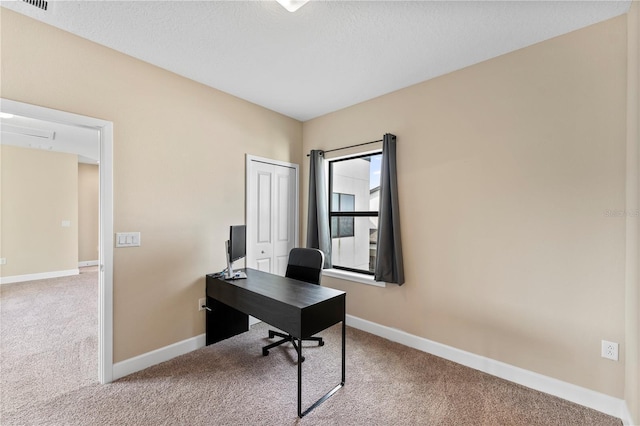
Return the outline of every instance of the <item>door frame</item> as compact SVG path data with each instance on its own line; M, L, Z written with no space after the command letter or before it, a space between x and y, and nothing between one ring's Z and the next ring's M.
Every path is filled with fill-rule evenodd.
M294 247L299 247L299 214L300 208L299 203L300 198L299 181L300 177L298 164L286 162L248 154L246 154L246 165L245 169L246 173L245 182L245 223L248 227L248 218L250 217L249 206L249 196L252 183L251 179L252 161L292 168L295 170L295 187L294 191L295 197L294 203L295 207L294 213L295 221ZM247 229L247 235L249 235L249 231Z
M84 127L97 130L99 137L100 149L99 180L99 266L98 329L98 379L101 384L110 383L113 377L113 248L114 244L113 221L113 122L2 98L0 98L0 111L16 115L74 126Z

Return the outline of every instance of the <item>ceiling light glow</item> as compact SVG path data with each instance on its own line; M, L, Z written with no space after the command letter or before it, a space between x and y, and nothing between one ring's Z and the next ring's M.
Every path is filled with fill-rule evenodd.
M307 3L310 0L275 0L283 7L290 12L294 12Z

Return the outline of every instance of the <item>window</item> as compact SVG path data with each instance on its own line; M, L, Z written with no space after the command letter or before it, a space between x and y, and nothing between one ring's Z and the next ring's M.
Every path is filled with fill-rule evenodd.
M333 160L329 160L329 209L332 244L332 263L334 268L372 275L375 270L375 264L377 241L377 229L379 202L381 153L374 153Z

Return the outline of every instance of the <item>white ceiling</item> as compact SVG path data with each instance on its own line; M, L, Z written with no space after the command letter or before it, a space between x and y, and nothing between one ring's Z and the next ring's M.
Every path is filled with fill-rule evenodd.
M3 6L194 80L299 120L304 121L586 26L626 13L631 0L585 1L365 1L312 1L294 13L288 12L274 1L50 1L48 11L44 12L21 1L1 0Z

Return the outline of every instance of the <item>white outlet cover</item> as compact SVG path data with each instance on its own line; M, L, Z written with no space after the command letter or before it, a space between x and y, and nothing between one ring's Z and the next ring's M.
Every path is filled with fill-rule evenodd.
M616 361L619 359L618 354L618 343L602 340L601 345L601 355L603 358L610 359Z

